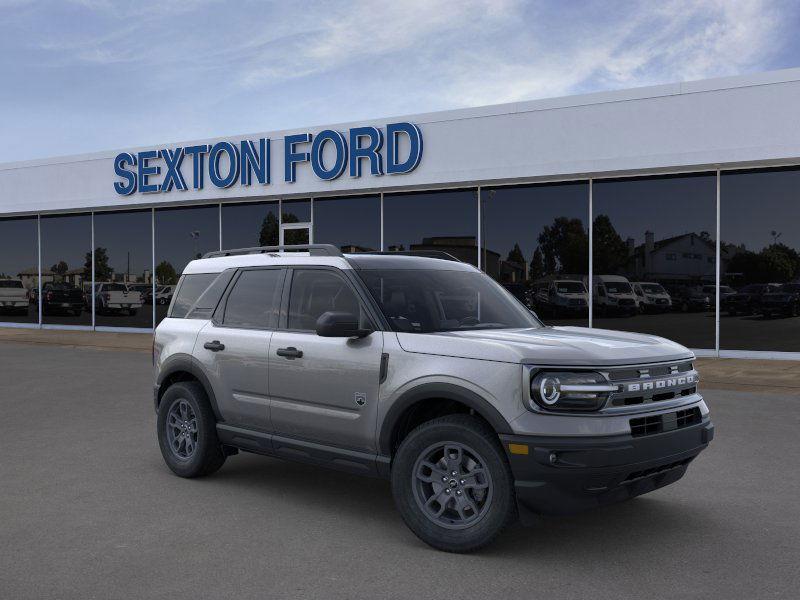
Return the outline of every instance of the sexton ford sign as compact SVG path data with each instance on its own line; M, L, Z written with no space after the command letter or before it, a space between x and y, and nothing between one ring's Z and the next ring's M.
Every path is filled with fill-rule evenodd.
M227 188L237 184L248 186L255 181L266 186L271 182L270 138L262 138L257 140L242 140L236 143L226 141L173 148L147 150L136 153L122 152L114 158L114 171L117 178L113 185L117 194L126 195L137 193L165 193L174 190L203 189L207 178L214 187ZM299 163L310 163L314 175L322 180L334 180L348 170L350 177L361 178L363 166L367 163L370 176L409 173L419 165L423 151L422 132L417 125L405 122L387 124L384 130L370 126L352 128L345 134L328 128L316 134L304 133L284 136L283 178L288 183L296 182L296 168ZM186 170L182 168L186 160Z

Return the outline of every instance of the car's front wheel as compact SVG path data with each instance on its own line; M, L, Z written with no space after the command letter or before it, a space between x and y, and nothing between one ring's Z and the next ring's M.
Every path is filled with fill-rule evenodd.
M420 425L405 438L396 453L392 467L392 489L396 504L404 521L419 538L435 548L450 552L470 552L485 546L501 533L517 516L512 472L496 435L484 422L474 416L459 414L438 418Z
M170 386L165 392L159 404L157 425L159 446L163 457L168 467L176 474L182 477L192 478L211 474L218 470L225 461L226 456L217 436L215 418L203 388L198 382L179 382Z

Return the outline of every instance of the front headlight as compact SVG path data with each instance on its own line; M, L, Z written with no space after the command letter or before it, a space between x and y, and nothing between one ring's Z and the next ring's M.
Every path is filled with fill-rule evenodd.
M530 392L531 398L537 406L547 410L560 411L596 411L604 406L610 394L617 390L617 386L611 383L601 374L596 372L542 371L532 377L530 385ZM529 407L536 410L536 406Z

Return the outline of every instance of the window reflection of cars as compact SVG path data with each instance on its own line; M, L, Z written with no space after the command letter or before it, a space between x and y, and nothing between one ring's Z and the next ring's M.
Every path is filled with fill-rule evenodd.
M170 303L174 292L175 286L171 285L166 285L160 287L156 289L155 298L156 304L162 305L166 305Z
M565 279L539 283L535 287L535 302L537 309L543 314L554 317L574 316L586 313L588 306L588 292L583 282L578 280L569 280Z
M727 312L730 316L743 315L750 315L757 314L760 310L762 298L765 294L776 291L780 288L780 284L770 283L764 283L762 284L750 284L743 287L736 293L725 298L721 305L721 309Z
M57 282L47 282L42 287L42 312L46 314L59 313L70 313L76 316L80 316L84 309L84 299L82 290L69 283Z
M142 306L141 295L138 291L129 289L127 285L120 283L112 283L104 282L95 284L95 309L98 314L119 314L124 312L130 315L135 315L138 309Z
M0 282L0 310L5 313L16 313L27 314L29 302L29 295L27 290L20 279L2 279Z
M682 312L700 312L712 310L712 301L710 295L704 292L701 286L681 286L672 291L673 308Z
M611 315L621 315L632 316L638 312L637 302L630 282L624 276L610 275L599 275L594 277L594 288L593 300L596 311L602 316Z
M736 294L735 290L729 286L725 285L721 285L719 288L720 301L722 305L726 298ZM702 289L704 293L708 294L712 301L716 297L716 289L714 285L705 285Z
M777 290L769 291L762 295L760 302L760 312L766 317L780 316L795 317L800 315L800 283L789 283L781 286Z
M672 306L672 300L669 294L663 286L657 283L649 282L634 282L632 285L636 298L639 312L656 313L668 312Z

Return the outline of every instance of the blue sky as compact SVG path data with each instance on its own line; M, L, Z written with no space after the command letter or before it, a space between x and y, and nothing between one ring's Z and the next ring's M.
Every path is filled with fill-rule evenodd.
M0 108L2 115L0 162L314 125L753 72L800 65L800 2L758 0L580 2L576 1L528 2L508 0L309 1L223 1L0 0Z

